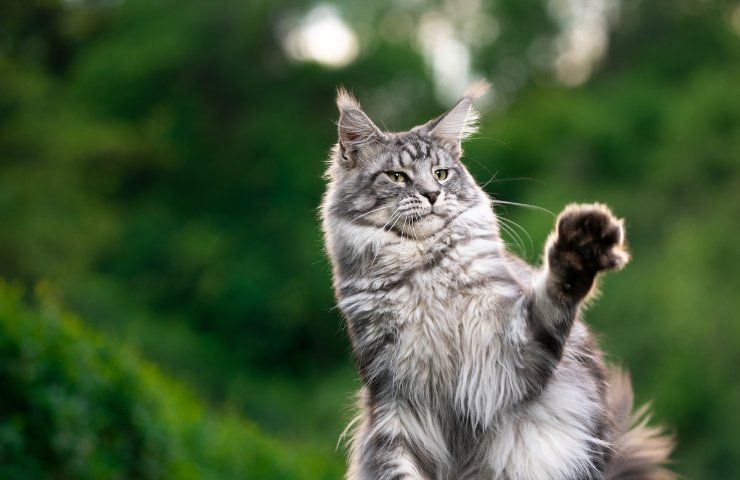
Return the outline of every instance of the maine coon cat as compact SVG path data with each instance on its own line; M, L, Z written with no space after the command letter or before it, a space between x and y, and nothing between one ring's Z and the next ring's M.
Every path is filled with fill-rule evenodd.
M338 90L339 139L330 156L322 213L326 247L331 260L337 302L347 321L352 347L363 385L359 395L360 416L352 433L348 480L437 479L537 480L542 479L669 479L675 476L663 468L672 444L658 429L646 426L644 409L632 415L632 390L627 376L606 366L598 346L579 314L600 272L621 269L630 259L625 248L623 224L603 204L569 205L559 216L544 249L542 267L532 267L505 249L491 200L475 182L461 161L461 141L475 130L476 115L472 103L488 86L476 83L448 113L403 133L385 132L376 127L349 93Z

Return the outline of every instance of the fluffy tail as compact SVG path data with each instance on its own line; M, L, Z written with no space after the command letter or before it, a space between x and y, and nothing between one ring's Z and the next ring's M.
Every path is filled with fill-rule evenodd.
M633 392L629 375L615 368L611 376L610 404L616 423L616 434L614 444L615 452L610 464L608 479L616 480L674 480L678 478L676 474L665 468L674 445L672 437L665 434L663 427L647 426L650 419L649 406L644 405L631 414L633 402Z

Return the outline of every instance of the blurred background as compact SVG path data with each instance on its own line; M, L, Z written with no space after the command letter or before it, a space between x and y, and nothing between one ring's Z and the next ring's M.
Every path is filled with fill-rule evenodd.
M341 83L353 90L375 121L391 130L406 129L444 111L474 78L489 78L494 91L480 103L485 118L480 133L466 144L466 163L488 192L502 200L536 205L556 213L569 201L604 201L625 218L634 259L628 269L604 280L602 298L587 315L612 360L631 369L639 403L653 400L656 421L669 425L678 438L674 469L691 479L740 479L740 317L740 3L708 0L446 0L318 1L304 0L2 0L0 8L0 328L0 479L340 478L345 464L337 440L352 412L353 393L358 386L342 321L334 305L316 211L324 186L321 176L335 135L334 88ZM541 210L511 207L502 211L509 248L535 263L554 218Z

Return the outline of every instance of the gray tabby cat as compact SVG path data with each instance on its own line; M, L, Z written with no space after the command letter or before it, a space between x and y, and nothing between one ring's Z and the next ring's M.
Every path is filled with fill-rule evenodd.
M488 85L477 84L446 114L403 133L388 133L376 127L352 96L342 89L338 90L339 140L331 155L322 212L326 246L331 259L337 303L345 317L363 386L359 394L360 415L352 439L348 480L385 479L491 479L524 480L555 479L671 479L676 477L662 467L673 445L658 429L646 426L644 408L631 416L632 394L629 378L615 370L608 370L595 340L579 315L600 271L619 270L628 262L623 225L604 205L570 205L561 213L546 244L543 267L535 268L505 250L490 199L476 183L461 162L461 141L475 130L476 115L471 102L486 91Z

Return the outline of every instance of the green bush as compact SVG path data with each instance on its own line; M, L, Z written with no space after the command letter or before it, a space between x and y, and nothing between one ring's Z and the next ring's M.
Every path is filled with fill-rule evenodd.
M233 414L211 412L190 392L166 378L152 366L139 358L136 353L90 332L74 317L62 311L41 287L34 307L24 304L20 290L0 283L0 382L3 392L0 396L0 478L9 480L58 479L204 479L253 478L258 479L315 478L338 478L337 467L321 456L304 450L287 447L264 437L254 426Z

